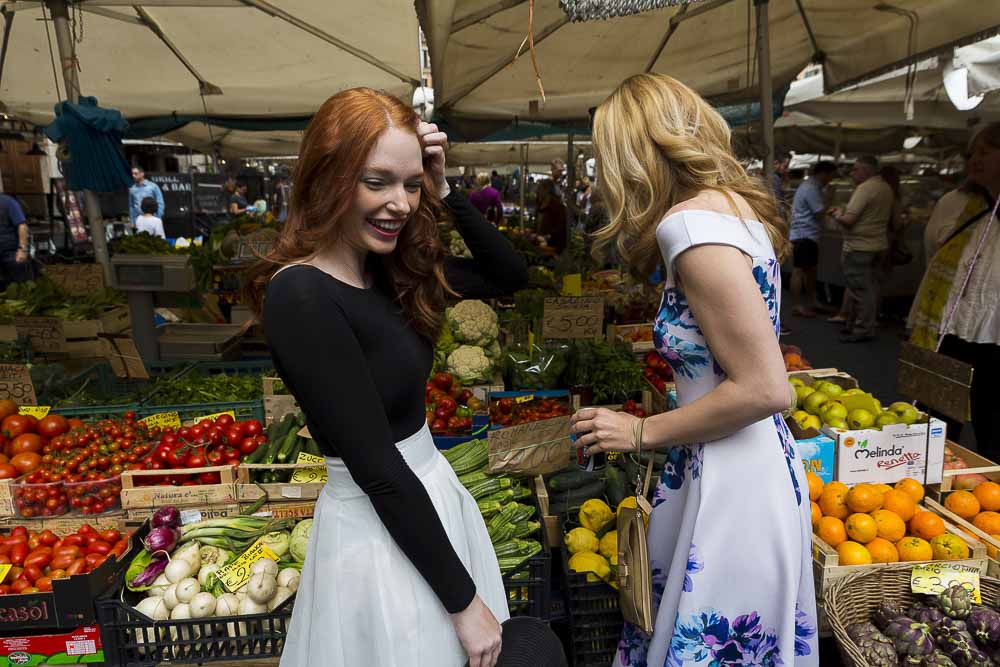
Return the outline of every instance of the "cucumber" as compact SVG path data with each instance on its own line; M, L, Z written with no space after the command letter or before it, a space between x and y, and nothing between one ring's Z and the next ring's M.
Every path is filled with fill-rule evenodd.
M578 499L582 502L590 498L603 497L606 484L604 479L602 478L593 481L585 485L568 491L560 492L550 492L549 496L550 504L557 501L564 501L567 499Z
M576 470L559 473L548 480L547 485L550 490L555 492L566 491L579 488L598 479L603 479L603 471L599 472L589 472Z
M624 473L619 467L611 465L606 468L606 493L609 504L612 508L616 508L620 502L624 499L627 494L627 484Z
M304 451L309 454L316 456L323 456L322 452L321 452L315 439L309 438L304 439L306 442Z
M282 463L286 462L291 451L298 439L297 431L293 428L282 442L277 450L273 459L264 461L267 463L273 463L277 462Z

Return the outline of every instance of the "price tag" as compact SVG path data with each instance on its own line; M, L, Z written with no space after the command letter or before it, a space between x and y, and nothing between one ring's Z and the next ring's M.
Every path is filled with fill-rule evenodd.
M2 564L0 567L0 583L2 583L9 572L13 566L10 564Z
M604 319L604 303L601 297L552 297L544 299L543 334L545 338L558 339L598 338L602 336Z
M575 452L569 432L569 416L563 416L488 431L489 470L491 474L504 473L531 476L562 470L572 463L575 457Z
M200 511L195 509L180 510L180 519L182 525L187 525L192 523L196 523L202 520L202 515Z
M570 274L563 277L561 295L567 297L582 297L582 283L581 274L577 273L578 274Z
M520 404L527 403L533 401L536 397L532 394L527 395L515 397L515 403Z
M41 419L47 416L51 410L51 406L20 406L17 412L21 415L32 416L37 419Z
M309 430L308 426L304 426L298 431L297 435L304 438L309 439L313 439Z
M224 415L227 415L231 417L235 420L236 418L235 411L231 410L219 412L192 420L192 423L196 424L204 420L214 421L218 418Z
M251 577L250 568L257 561L263 558L269 558L277 563L279 557L263 544L262 538L258 538L248 549L230 564L219 569L216 574L220 581L229 591L234 593L244 586Z
M9 399L20 405L33 405L37 403L35 391L27 365L7 364L0 364L0 400Z
M296 469L290 479L290 482L294 484L311 483L325 483L327 480L327 473L324 457L309 454L305 452L299 452L296 462L297 464L312 463L318 464L319 467L304 469Z
M911 592L918 594L938 594L955 584L961 585L971 592L974 600L977 604L981 604L980 581L980 571L974 567L954 563L938 562L933 562L921 565L914 566L911 572Z
M149 428L154 428L158 427L162 429L179 429L182 425L178 412L174 411L175 412L158 413L139 420L139 423L145 424Z
M70 296L86 296L97 293L105 288L105 277L102 267L97 264L59 264L46 266L43 273L48 277Z
M60 352L66 348L66 340L62 320L58 318L46 317L17 317L15 321L15 327L19 336L26 337L30 339L33 350L39 352Z

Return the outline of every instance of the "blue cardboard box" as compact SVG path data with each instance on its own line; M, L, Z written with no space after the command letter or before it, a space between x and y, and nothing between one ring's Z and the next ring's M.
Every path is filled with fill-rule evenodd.
M836 442L828 436L822 434L814 437L796 441L797 453L802 460L806 471L815 473L826 484L834 480L834 475L836 468Z

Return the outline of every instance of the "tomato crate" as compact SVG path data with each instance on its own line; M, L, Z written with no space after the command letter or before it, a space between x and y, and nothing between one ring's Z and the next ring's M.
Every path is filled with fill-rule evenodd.
M491 392L489 396L489 411L491 428L500 428L558 416L569 416L571 412L571 396L569 390L539 390L535 391L519 391ZM538 414L538 410L545 410L544 415Z
M176 664L200 664L212 662L268 658L276 659L281 655L288 633L294 597L267 613L224 617L209 617L200 619L155 621L134 609L132 605L142 599L142 594L133 595L124 589L118 597L109 596L98 599L95 604L104 646L106 664L122 667L152 667L161 663Z
M619 593L604 581L593 582L587 581L587 575L570 571L565 550L560 550L562 554L562 568L566 601L567 618L571 640L571 663L577 667L605 667L612 663L619 644L624 621L620 610Z
M145 519L161 507L171 505L183 510L191 508L201 510L203 514L212 510L229 506L237 507L236 474L232 466L211 466L199 468L166 470L126 470L121 477L122 488L121 495L121 503L126 513L126 518L131 521ZM187 486L159 485L143 485L142 480L151 478L155 480L172 475L198 475L202 473L215 473L219 475L219 483Z

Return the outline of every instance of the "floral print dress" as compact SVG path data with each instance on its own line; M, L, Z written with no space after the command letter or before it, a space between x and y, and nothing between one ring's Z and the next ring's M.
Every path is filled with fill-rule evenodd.
M626 623L614 664L618 667L742 666L819 665L816 612L811 563L811 514L804 468L795 450L795 441L779 414L719 440L671 448L666 466L655 490L648 535L656 616L652 636ZM710 212L689 210L670 215L661 222L656 233L669 278L654 328L654 346L674 370L679 406L687 405L714 389L726 376L709 348L682 290L677 286L672 266L678 254L691 247L706 244L733 245L752 259L752 273L768 308L776 336L780 330L780 267L762 223Z

